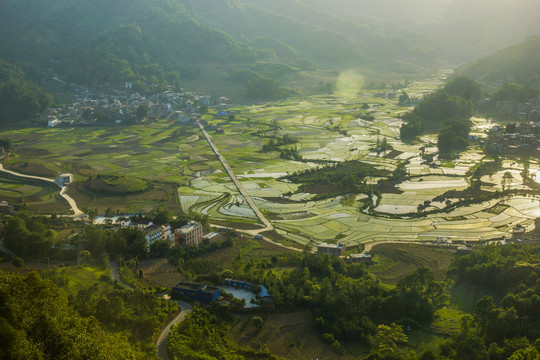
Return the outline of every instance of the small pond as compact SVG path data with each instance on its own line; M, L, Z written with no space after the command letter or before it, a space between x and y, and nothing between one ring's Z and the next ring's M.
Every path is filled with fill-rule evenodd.
M249 301L256 298L256 295L248 289L241 288L237 288L230 286L219 286L219 288L231 294L235 297L240 299L244 299L246 302L244 308L248 308L259 307L259 305L253 304ZM264 286L260 286L262 291L259 293L260 297L269 296L268 290Z

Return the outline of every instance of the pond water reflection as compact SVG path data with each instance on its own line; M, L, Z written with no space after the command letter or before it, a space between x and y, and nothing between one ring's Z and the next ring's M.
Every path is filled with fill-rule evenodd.
M231 294L235 297L239 299L244 299L246 302L244 308L249 308L260 307L260 305L250 303L252 299L256 300L256 294L249 290L242 288L237 288L230 286L220 286L219 288ZM262 291L259 293L260 297L269 296L268 290L264 286L260 286Z

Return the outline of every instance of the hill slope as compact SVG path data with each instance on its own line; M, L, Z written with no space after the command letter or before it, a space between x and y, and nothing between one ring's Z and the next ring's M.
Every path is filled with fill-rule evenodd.
M92 82L115 82L132 81L177 83L179 78L193 78L205 71L206 66L231 64L245 66L258 60L281 62L297 66L291 59L304 58L327 69L337 70L350 67L360 67L384 72L411 73L420 70L416 65L431 67L440 60L437 50L423 36L412 40L401 36L391 35L393 28L373 27L374 21L362 23L331 14L306 2L297 0L205 0L121 0L81 2L73 0L53 0L45 2L36 0L4 0L0 5L0 57L22 65L26 72L34 73L36 78L48 68L61 77L81 83Z
M176 80L179 70L185 72L184 76L189 76L194 64L200 61L253 61L256 54L246 45L240 43L224 33L201 24L188 15L179 1L147 0L124 0L83 2L67 0L53 0L45 2L30 0L19 1L7 0L0 5L0 36L3 40L0 46L0 57L41 68L51 67L60 75L79 82L96 81L108 81L115 82L139 80L155 82Z
M536 36L528 39L520 44L503 49L489 56L458 68L456 72L461 75L465 75L475 79L490 83L505 81L511 81L523 84L532 85L536 85L540 84L540 36Z

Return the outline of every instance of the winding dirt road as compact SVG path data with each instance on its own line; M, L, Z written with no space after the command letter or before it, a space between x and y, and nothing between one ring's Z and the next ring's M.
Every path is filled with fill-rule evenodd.
M167 339L173 325L183 320L187 314L192 310L192 306L188 303L183 301L177 301L177 303L181 311L172 321L167 324L160 334L156 342L157 349L159 358L165 360L170 360L167 352Z
M61 186L54 180L47 178L37 176L27 175L15 172L10 170L4 169L3 165L0 162L0 171L19 177L28 178L52 183L60 187L60 196L66 200L74 213L74 214L68 216L73 217L82 215L83 213L77 206L75 200L66 194L67 186Z

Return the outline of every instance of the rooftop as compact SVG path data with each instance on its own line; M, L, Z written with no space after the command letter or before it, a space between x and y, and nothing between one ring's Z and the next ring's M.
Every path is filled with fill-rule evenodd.
M344 243L334 244L330 244L325 242L318 245L318 247L328 248L332 248L339 249L343 248L345 245Z
M201 224L197 222L191 222L183 226L179 229L182 232L188 232L192 231L196 228L200 226L201 226Z
M206 284L202 284L190 283L181 282L176 285L175 288L179 288L191 290L197 291L195 290L203 290L207 288L207 286Z
M363 252L365 253L353 254L351 254L349 255L351 259L362 259L371 258L372 256L371 254L367 253Z

